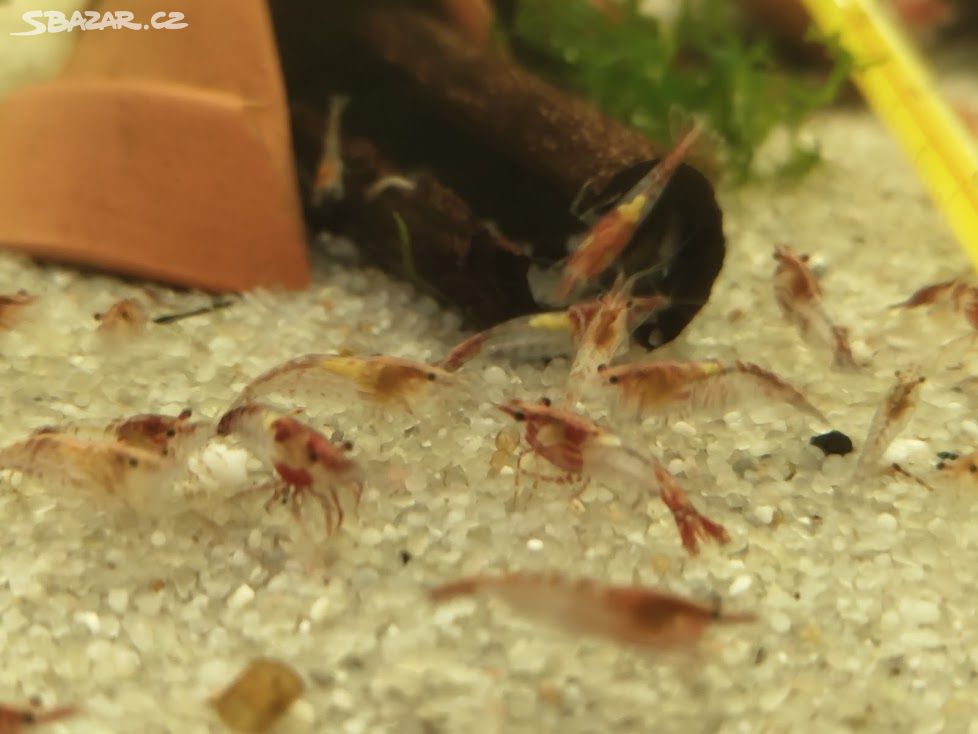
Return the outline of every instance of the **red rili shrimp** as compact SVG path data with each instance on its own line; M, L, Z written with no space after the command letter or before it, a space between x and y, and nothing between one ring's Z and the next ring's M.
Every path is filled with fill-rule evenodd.
M448 371L440 367L389 356L374 356L370 357L313 354L295 358L266 372L248 384L236 401L235 405L254 401L263 396L276 393L290 396L329 395L346 385L354 385L360 397L369 402L381 405L399 405L410 411L412 401L420 398L436 383L447 385L455 384L456 378Z
M36 297L23 290L21 290L13 294L0 294L0 331L13 328L25 310L36 301Z
M581 285L591 282L605 271L616 261L660 199L675 172L682 163L699 136L700 128L694 127L623 197L621 203L599 219L585 237L583 241L567 260L562 277L554 293L559 302L567 302Z
M683 648L695 644L712 623L751 623L755 618L749 614L723 614L717 607L705 606L689 600L653 589L634 586L606 586L592 580L571 580L555 574L511 573L500 576L482 576L462 579L433 589L428 593L433 602L439 603L477 594L485 594L500 598L516 610L541 622L561 628L572 634L605 637L623 645L657 649Z
M119 301L102 313L96 313L94 317L99 323L98 332L105 334L110 334L124 336L136 335L144 330L148 321L148 315L145 308L138 300L130 298Z
M852 368L857 366L852 354L847 330L836 325L825 311L821 287L807 265L808 255L798 256L786 246L778 246L774 255L777 264L774 274L774 289L776 299L782 313L789 322L793 323L805 339L815 344L828 346L833 352L835 365L839 367Z
M878 464L886 449L909 422L917 403L917 392L926 379L914 371L896 372L896 382L891 389L873 417L865 444L858 460L852 476L852 482L862 478L874 465Z
M17 471L45 482L57 483L97 491L124 499L158 488L164 480L168 466L157 454L113 441L83 441L67 435L51 432L56 429L43 429L24 441L0 449L0 470Z
M45 711L38 710L34 708L17 708L0 705L0 734L20 734L27 729L52 723L74 716L79 712L75 707L68 706L56 708Z
M306 494L311 496L321 505L328 533L332 533L343 525L344 513L336 487L351 487L355 503L359 504L363 483L362 474L356 463L346 455L351 445L336 445L316 430L293 417L257 404L248 404L231 409L219 422L218 435L225 436L233 434L239 437L247 449L273 468L279 479L256 489L272 488L274 494L266 504L266 510L277 501L290 503L293 516L301 523L301 504Z
M157 454L164 457L182 457L205 442L210 434L209 426L205 423L197 421L191 421L192 411L188 408L175 417L157 414L142 414L111 423L107 429L120 443Z
M516 421L525 423L525 437L529 448L521 452L517 461L517 482L520 476L522 460L530 453L539 456L564 473L564 477L550 478L559 482L581 481L585 483L596 475L611 481L622 481L656 488L660 498L672 513L685 548L692 554L698 553L698 539L727 543L728 537L724 528L701 514L694 507L679 484L655 458L647 457L624 445L618 437L582 415L550 406L550 402L532 403L515 399L497 407Z
M669 298L662 295L625 298L618 292L610 293L600 298L576 304L566 310L541 313L510 320L473 335L452 349L437 365L452 373L480 354L490 357L524 361L570 356L585 343L592 342L600 353L598 359L607 354L615 355L623 345L627 336L655 313L669 306Z
M914 293L905 301L896 304L891 308L915 308L927 305L944 307L963 315L971 328L978 331L978 286L974 286L960 280L954 279L930 285L921 288Z
M652 415L677 416L701 409L716 410L740 403L747 403L757 400L785 403L827 424L827 419L802 393L774 373L748 362L739 361L729 364L712 361L696 362L647 362L600 368L603 383L616 392L620 404L642 418Z
M978 451L973 451L970 453L961 455L949 452L943 452L938 456L941 460L936 467L939 471L961 478L967 477L974 481L978 481Z
M341 151L340 127L342 115L349 101L347 97L335 96L331 98L329 116L323 143L323 157L317 171L313 192L313 204L318 205L327 200L338 200L344 197L344 184L343 180L344 168Z

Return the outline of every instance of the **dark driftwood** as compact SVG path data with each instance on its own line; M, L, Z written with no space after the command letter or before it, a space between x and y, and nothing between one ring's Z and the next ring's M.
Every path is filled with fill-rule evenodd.
M348 135L368 139L377 146L378 158L401 173L427 172L419 189L453 193L456 214L464 205L473 221L488 220L505 235L479 246L501 250L496 268L485 268L486 258L454 259L446 238L434 236L439 216L425 195L415 200L418 233L412 239L419 276L482 324L501 315L532 310L525 287L512 280L528 262L513 267L511 241L525 247L539 263L553 262L565 255L568 238L586 228L570 212L572 201L587 183L596 203L634 183L656 158L656 148L638 132L601 116L590 104L547 83L500 56L475 50L432 15L402 7L403 3L280 0L272 3L291 101L322 119L329 93L344 93L353 98L344 121ZM720 213L710 183L692 168L684 165L623 259L629 272L662 263L662 270L640 283L643 290L663 290L679 303L642 334L658 329L665 340L676 336L706 300L723 260L724 244ZM372 215L387 224L393 216L377 213L376 202L369 211L343 208L322 220L329 228L358 237L379 236L366 222ZM298 162L309 173L319 155L318 132L297 131ZM391 251L357 239L372 259ZM381 206L406 205L393 192L379 200ZM400 272L388 256L379 263ZM665 249L677 246L675 257L664 258Z

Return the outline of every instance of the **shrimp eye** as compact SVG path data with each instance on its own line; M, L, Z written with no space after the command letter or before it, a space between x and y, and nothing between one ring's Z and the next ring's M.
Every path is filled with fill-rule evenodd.
M524 421L526 418L526 414L522 411L517 411L512 414L513 418L517 421Z
M547 397L543 397L540 401L543 405L547 407L551 407L552 403L551 399Z
M101 313L95 313L93 318L97 321L101 321L102 320L104 315Z
M969 467L969 472L974 473L978 472L978 467L975 463L971 463Z
M138 459L133 457L129 459L129 465L132 467L136 467L140 464Z
M946 468L946 464L942 461L937 464L936 467L938 470L942 470Z
M315 448L311 447L308 450L308 457L311 462L316 462L318 459L318 453Z
M437 374L433 372L429 372L427 375L428 382L429 381L433 382L437 380Z
M167 438L172 438L176 436L176 430L173 428L171 428L167 430L165 434Z
M616 375L613 375L608 378L609 383L612 384L616 384L618 383L620 378Z
M602 372L608 369L608 365L605 363L601 363L596 368L598 372Z
M354 447L354 443L348 440L343 442L342 447L347 451L352 451Z

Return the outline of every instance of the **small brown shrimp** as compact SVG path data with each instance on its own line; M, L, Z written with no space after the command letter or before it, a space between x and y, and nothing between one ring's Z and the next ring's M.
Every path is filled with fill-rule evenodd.
M960 478L970 478L971 481L978 481L978 450L962 455L950 452L943 452L939 455L940 461L936 467L940 472Z
M412 401L421 397L435 384L453 385L457 378L443 368L396 357L311 354L295 358L269 370L249 383L236 401L235 405L251 402L268 394L279 393L290 396L316 394L324 396L335 392L337 388L347 384L354 385L362 399L378 405L400 405L410 412Z
M293 516L301 523L301 506L305 493L310 495L321 505L328 534L338 529L343 525L344 513L336 488L344 486L352 487L355 502L359 505L363 484L362 473L356 463L347 456L350 444L336 445L313 428L291 416L257 404L247 404L232 409L220 419L217 435L226 436L233 434L240 438L245 447L273 469L279 479L255 490L273 489L273 494L266 504L266 511L276 502L290 503Z
M318 206L327 200L341 200L344 195L344 166L341 147L341 122L343 113L349 102L348 98L341 96L333 96L330 101L330 110L323 141L323 155L317 171L313 189L313 203Z
M111 423L106 430L120 443L157 454L164 457L182 456L202 444L209 436L208 425L202 422L190 420L192 413L191 409L186 409L175 417L157 414L142 414Z
M517 611L546 624L561 628L571 634L605 637L623 645L655 649L686 648L696 643L712 623L747 623L755 620L752 614L723 614L717 606L705 606L684 598L649 588L633 586L607 586L592 580L572 580L556 574L511 573L500 576L481 576L466 578L434 588L428 593L433 602L442 603L466 596L486 594L502 599Z
M749 362L738 361L730 364L713 361L695 362L647 362L599 368L603 382L617 393L620 404L635 412L641 418L652 415L675 416L701 409L721 409L735 404L760 400L785 403L827 425L827 419L802 393L774 373Z
M846 368L857 367L849 342L848 331L834 323L824 309L822 288L809 268L807 255L796 255L788 246L780 246L775 249L774 257L777 262L773 280L776 300L784 317L798 329L804 338L814 345L827 346L832 350L835 366Z
M952 279L920 288L904 301L896 304L890 308L901 308L910 309L926 305L943 307L962 315L972 329L978 331L978 287L957 279Z
M58 429L43 429L23 441L0 449L0 470L13 470L46 482L55 482L100 492L126 500L135 494L143 494L159 486L166 474L167 464L157 454L114 441L85 441L53 431Z
M914 371L897 371L895 383L874 415L870 427L865 444L857 462L852 477L852 482L862 478L871 467L877 464L891 443L909 422L917 403L917 391L927 379Z
M619 257L658 202L673 176L686 157L700 135L700 128L694 127L623 197L621 202L598 220L586 235L582 243L569 257L564 265L562 277L556 288L555 297L561 303L568 301L579 287L592 282L609 268Z
M564 473L561 477L536 477L564 483L575 481L586 483L594 476L600 476L608 481L623 482L653 488L671 512L685 547L690 554L698 553L698 538L725 543L729 538L724 528L698 512L689 500L682 488L657 459L645 456L623 444L617 436L580 414L551 406L550 402L535 403L514 399L497 407L516 421L525 423L525 437L529 448L520 453L516 466L516 478L518 483L523 459L530 454L539 456Z
M24 290L20 290L13 294L0 294L0 331L8 330L14 327L22 315L24 311L36 301L37 297Z
M20 734L27 729L52 723L75 716L78 712L77 708L70 706L60 707L44 711L33 708L18 708L0 705L0 734Z
M132 336L141 333L145 328L148 321L148 315L146 309L138 300L130 298L118 301L103 313L96 313L94 317L99 323L98 329L99 333L123 336Z

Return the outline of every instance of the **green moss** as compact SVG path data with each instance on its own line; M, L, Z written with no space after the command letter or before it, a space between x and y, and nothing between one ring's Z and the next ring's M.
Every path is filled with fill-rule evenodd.
M792 132L793 148L783 161L782 174L801 174L818 160L817 150L803 145L794 133L806 115L832 101L848 75L850 64L839 52L830 74L821 83L805 79L782 69L765 43L747 39L737 25L729 0L684 0L679 20L671 29L639 12L639 0L619 0L620 17L614 21L586 0L520 0L511 39L524 49L531 49L530 64L589 96L607 114L635 126L658 142L670 142L677 133L674 123L676 116L702 119L722 141L725 164L734 180L744 180L754 173L756 149L774 129L782 125Z

